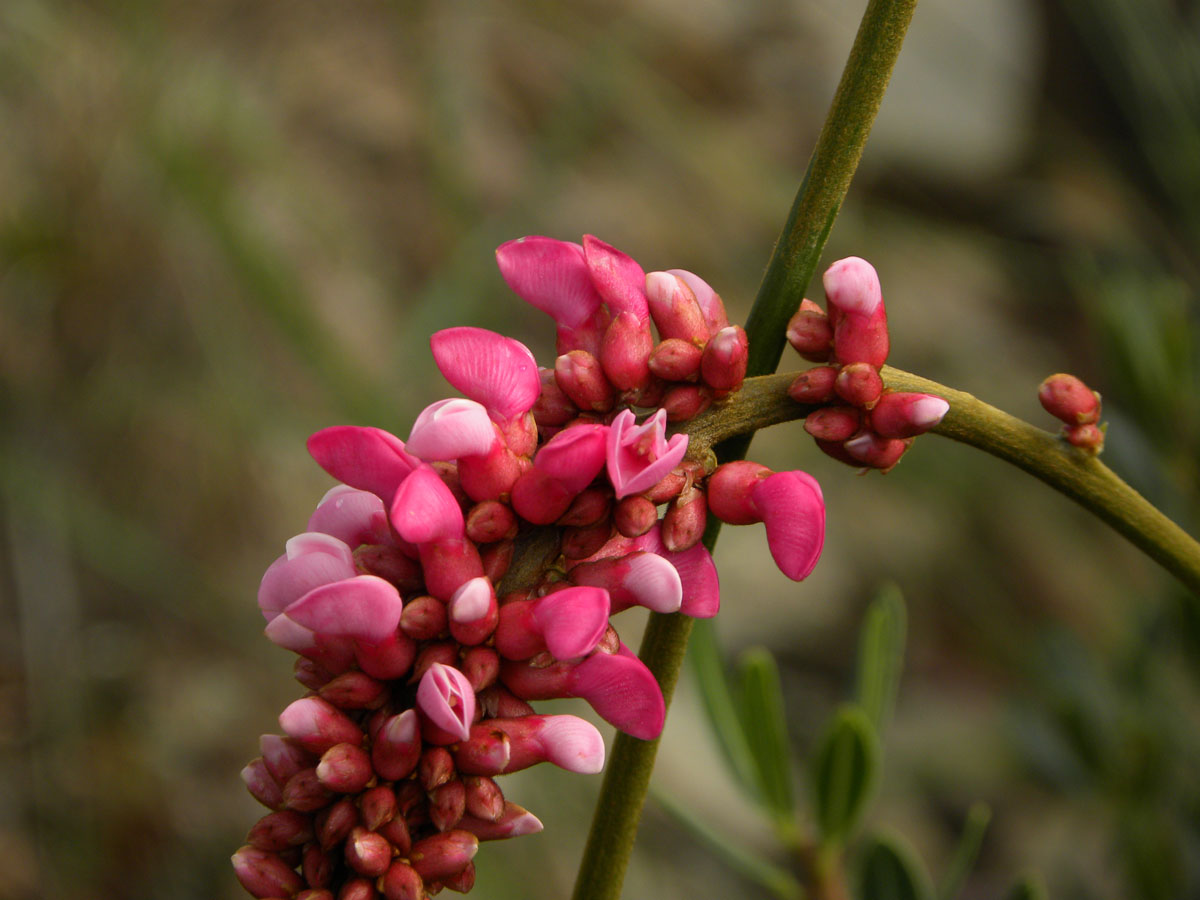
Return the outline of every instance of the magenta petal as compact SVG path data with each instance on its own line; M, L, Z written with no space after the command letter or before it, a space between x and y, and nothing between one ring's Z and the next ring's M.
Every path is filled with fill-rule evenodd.
M465 534L465 523L461 508L453 494L434 470L427 465L421 465L401 486L397 492L390 513L392 525L403 539L416 545L440 539L459 539Z
M563 589L538 599L533 606L533 618L540 629L547 648L557 660L566 660L584 656L593 650L607 631L610 606L608 592L601 588L580 586Z
M761 513L766 528L769 549L780 570L791 579L799 581L806 577L814 568L823 547L825 524L825 508L820 487L812 476L800 471L777 472L763 480L753 489L752 500L756 509Z
M353 577L356 573L352 558L325 552L308 552L290 556L286 554L271 564L264 574L258 592L258 603L264 615L268 620L272 619L307 592L322 585Z
M471 399L477 401L503 421L531 410L540 393L540 379L536 362L528 349L518 341L481 328L457 327L439 331L431 337L430 344L436 364L448 382Z
M572 495L579 493L592 482L604 466L607 454L606 444L609 430L608 426L596 424L581 424L564 429L543 445L534 458L535 467L557 481Z
M646 276L643 268L631 257L592 235L585 235L583 239L584 256L592 280L600 294L614 315L626 312L632 313L639 321L646 322L649 317L649 308L644 289Z
M365 544L380 544L388 542L390 533L386 508L377 494L339 484L326 493L309 519L306 531L328 534L342 541L352 548Z
M398 627L403 602L395 587L383 579L369 575L362 575L313 589L287 608L285 612L287 617L318 634L351 637L374 645L393 635Z
M540 236L530 236L504 243L496 251L497 262L502 275L511 289L527 302L552 316L559 325L571 329L578 328L592 316L602 304L602 299L594 286L585 261L583 248L577 244Z
M661 409L639 426L635 424L634 414L628 408L616 416L610 426L607 444L607 466L609 477L618 499L651 489L683 459L687 449L688 437L685 433L674 435L668 442L665 438L666 411Z
M665 704L658 684L649 670L639 659L627 651L613 655L602 652L595 652L570 672L570 693L586 700L601 717L619 729L637 738L650 740L660 735L665 719Z
M397 487L418 463L406 450L401 440L385 431L374 427L336 426L315 433L308 439L307 447L311 455L322 468L335 478L348 485L375 493L386 502L390 501Z
M464 740L470 738L470 727L475 715L476 701L473 689L464 675L458 669L434 662L422 677L416 693L417 705L432 723L443 730Z
M565 770L582 774L597 774L603 769L605 758L605 749L602 737L594 725L574 715L542 715L537 737L543 748L546 760Z
M423 410L415 420L407 445L409 452L423 460L456 460L463 457L486 455L499 438L485 408L474 400L455 398L435 402Z

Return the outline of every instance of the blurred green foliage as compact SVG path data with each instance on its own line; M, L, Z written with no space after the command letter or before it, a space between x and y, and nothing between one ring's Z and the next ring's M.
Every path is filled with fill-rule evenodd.
M236 775L297 687L285 654L267 646L253 598L259 576L330 484L303 452L306 435L343 421L405 431L416 410L445 394L424 342L434 328L469 323L508 331L549 360L552 330L507 294L490 256L499 242L524 233L599 234L652 267L701 271L742 317L801 174L861 9L833 2L558 4L493 0L372 4L8 0L0 14L0 633L0 898L241 897L226 861L257 813ZM1015 471L929 437L887 478L854 479L788 426L762 434L754 453L772 465L807 467L822 480L830 508L829 551L814 577L797 589L766 573L760 531L728 528L717 553L726 595L719 630L728 653L765 642L775 654L789 737L809 749L852 679L862 609L881 577L895 578L909 602L909 662L888 732L884 780L867 824L895 827L936 872L952 857L969 803L985 799L995 814L961 898L1000 896L1027 865L1042 872L1052 897L1184 897L1200 891L1199 606L1118 539ZM879 266L892 315L894 362L1036 419L1035 385L1052 370L1074 370L1105 395L1110 463L1194 533L1200 477L1198 386L1197 5L1192 2L923 2L827 258L857 253ZM476 897L558 898L568 892L597 782L541 771L510 779L509 793L548 823L546 833L482 851ZM683 694L673 712L658 778L719 836L736 829L767 856L777 849L693 726L699 703ZM742 893L741 877L651 811L625 892L633 898Z

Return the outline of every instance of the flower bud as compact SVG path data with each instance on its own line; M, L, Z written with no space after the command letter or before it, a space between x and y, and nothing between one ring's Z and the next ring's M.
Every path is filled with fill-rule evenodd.
M461 669L476 694L492 685L498 676L499 668L499 658L495 650L488 647L474 646L467 650L463 656Z
M641 495L633 495L621 499L615 506L613 521L618 532L627 537L636 537L648 531L658 521L658 512L655 504Z
M1093 423L1065 427L1063 431L1064 436L1069 443L1094 455L1102 451L1105 437L1103 428Z
M281 787L268 770L262 758L257 758L242 769L241 776L250 794L263 805L272 809L279 809L283 803L283 797Z
M511 539L504 539L484 546L481 550L480 557L483 568L483 574L494 584L501 582L507 573L512 562L515 549L515 542Z
M680 269L671 269L667 273L677 277L689 287L703 315L710 334L714 334L723 328L729 325L728 317L723 303L719 295L702 279L690 272Z
M493 823L498 822L505 812L505 803L503 794L500 788L492 778L485 776L469 776L463 776L465 814Z
M835 392L850 405L866 409L871 408L879 398L883 389L883 383L877 368L865 362L845 364L839 372L835 381Z
M712 393L707 387L699 385L674 385L665 392L661 406L667 411L668 422L674 423L690 420L707 410L712 404Z
M927 394L903 392L888 392L883 395L870 413L871 430L883 438L909 438L926 432L939 423L949 409L949 405L943 398Z
M409 857L410 864L425 882L452 877L462 871L475 855L478 849L478 840L474 835L462 830L451 830L424 839L414 844Z
M833 329L828 317L817 305L805 299L800 308L788 323L786 335L789 343L804 359L813 362L825 362L829 360L833 350Z
M389 841L399 856L407 856L412 844L411 834L406 817L398 812L396 815L378 827L378 832ZM412 782L404 782L408 784L415 784Z
M279 810L263 817L250 829L245 842L256 849L272 852L280 852L290 847L301 846L314 838L313 823L310 816L291 810Z
M344 743L359 744L363 736L358 726L328 702L318 697L307 697L293 702L279 715L279 722L284 731L302 747L313 753L323 753L335 744Z
M359 805L361 813L363 826L370 831L376 831L381 826L392 819L397 813L398 809L394 792L391 787L384 785L376 785L363 793L359 799Z
M1038 388L1039 400L1046 411L1070 426L1093 424L1098 421L1100 414L1100 395L1088 388L1083 381L1072 375L1061 373L1047 377Z
M416 694L416 703L428 723L450 736L448 743L456 739L467 739L475 714L476 705L474 692L466 678L457 668L434 662L422 676Z
M335 795L320 782L315 767L298 772L290 778L283 788L283 804L286 808L301 812L313 812L327 805Z
M304 879L310 886L310 890L303 891L296 896L296 900L332 900L333 895L328 889L332 883L336 862L332 854L324 850L317 843L310 843L303 848L301 867L301 872Z
M673 338L665 340L656 346L649 360L649 370L656 376L666 381L678 382L695 380L700 371L703 352L701 347L688 341Z
M407 777L416 768L422 747L416 710L409 709L386 720L375 736L371 750L372 766L382 779L397 781Z
M562 391L578 409L605 412L611 409L615 398L614 390L604 373L599 360L584 350L574 350L557 358L555 365L556 382Z
M293 666L294 676L299 683L308 689L316 691L333 677L331 673L325 669L314 660L304 657L298 657L295 661Z
M362 877L356 877L345 881L338 893L337 900L376 900L377 896L373 879Z
M654 347L648 321L639 319L633 312L621 312L613 319L605 333L601 346L600 357L601 366L610 383L619 391L638 390L650 382L650 369L648 364Z
M686 490L669 505L662 522L661 538L666 548L672 552L680 552L688 549L698 543L704 534L707 517L707 508L704 493L697 488L693 487Z
M612 497L610 492L601 488L588 488L575 497L567 511L557 520L556 524L563 526L583 527L595 524L608 517L612 507Z
M660 335L665 339L680 340L702 348L711 334L695 295L687 283L674 274L666 272L652 272L646 275L646 292L650 314Z
M477 504L468 512L465 522L466 536L472 541L482 544L491 543L500 539L515 537L517 529L517 523L511 507L496 500L487 500Z
M360 671L351 670L334 678L322 686L317 692L320 697L340 709L360 709L375 708L383 702L388 690L384 683Z
M322 786L337 793L359 793L374 776L370 759L366 752L356 745L344 743L335 746L326 751L316 769L317 777Z
M563 538L561 548L563 555L568 559L585 559L595 553L608 541L612 533L612 524L607 521L602 521L593 525L580 528L569 528L563 529Z
M744 460L723 464L714 471L707 482L707 498L709 511L720 520L729 524L742 525L761 521L761 517L755 509L751 500L751 493L758 483L772 474L771 470L760 464Z
M425 900L426 896L425 886L421 877L412 866L400 859L396 859L391 864L381 881L380 887L386 900Z
M486 577L480 576L461 585L447 604L450 634L461 644L467 646L478 645L488 638L495 629L498 617L497 601L491 584Z
M318 812L315 819L316 835L320 847L327 851L341 844L355 826L359 824L359 811L350 797L344 797Z
M445 602L431 596L425 595L413 599L406 604L401 614L400 625L401 630L412 639L419 641L430 640L446 632L448 622Z
M465 810L466 788L460 779L455 778L430 791L430 818L437 831L446 831L454 827L461 818Z
M255 898L269 898L295 895L304 887L303 881L297 873L281 859L277 853L260 850L250 846L244 846L234 853L231 859L236 876L244 888Z
M463 893L469 892L474 886L476 878L476 869L473 861L470 861L458 874L444 878L440 881L443 887L456 892Z
M351 832L345 843L344 854L347 865L356 872L368 878L373 878L383 875L391 864L392 852L391 846L385 838L360 826L356 826Z
M455 767L453 758L448 750L443 746L429 747L422 753L417 772L417 777L426 791L430 791L445 783L455 776Z
M539 832L544 829L542 823L533 814L516 804L505 801L500 817L494 820L468 813L460 820L459 827L472 833L481 841L506 839Z
M804 430L818 440L833 441L846 441L860 431L862 417L859 410L851 406L833 406L817 408L804 419Z
M886 472L895 466L910 444L911 440L885 438L869 431L865 431L842 444L845 450L858 464L880 469Z
M835 395L835 384L838 372L836 368L829 366L819 366L800 373L792 383L788 390L789 397L798 403L809 404L820 404L829 402Z
M715 333L703 350L701 368L701 376L705 383L717 391L735 391L740 388L745 376L748 362L748 339L744 330L739 326L730 326Z

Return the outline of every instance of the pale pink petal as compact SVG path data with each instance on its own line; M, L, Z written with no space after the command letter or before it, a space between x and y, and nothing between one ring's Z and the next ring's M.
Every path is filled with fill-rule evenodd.
M556 659L565 660L584 656L593 650L607 631L610 606L608 593L600 588L579 586L564 589L538 599L533 606L533 618L541 632L547 648Z
M678 572L682 588L682 599L679 612L695 618L711 618L717 614L720 604L720 594L718 574L710 553L701 543L681 552L668 552L661 541L660 526L656 526L633 542L638 548L655 553L667 560Z
M596 424L581 424L564 429L543 445L534 458L534 466L557 481L572 495L579 493L590 484L604 467L607 453L608 426Z
M309 520L306 531L324 533L339 539L352 548L365 544L381 544L389 542L390 530L388 523L386 508L378 495L345 485L337 485L324 496Z
M465 532L465 522L461 508L453 494L434 470L427 465L421 465L401 486L397 492L390 513L392 525L403 539L416 545L439 539L461 538Z
M877 272L871 264L858 257L848 257L833 263L822 277L827 300L843 312L854 315L871 316L882 302L881 288Z
M416 695L417 705L433 724L451 734L466 740L470 737L470 727L475 715L476 700L473 689L463 674L458 669L434 662L421 678Z
M395 587L383 579L369 575L361 575L311 590L285 610L286 617L321 635L344 636L374 644L380 643L396 633L402 608L402 600Z
M632 411L626 409L617 415L610 426L607 444L607 466L609 477L618 499L651 489L683 459L687 449L688 436L682 433L673 436L668 442L665 438L666 410L660 410L637 427Z
M485 408L474 400L455 398L436 402L425 408L415 420L407 445L409 452L423 460L455 460L462 457L486 455L499 439Z
M480 576L471 579L462 584L451 597L447 605L447 610L450 620L461 623L471 623L476 622L488 615L495 599L490 581L486 577Z
M430 344L436 364L448 382L471 399L479 402L499 419L506 420L530 410L540 394L540 379L536 362L531 352L518 341L481 328L469 327L455 327L437 332L431 337Z
M538 733L538 738L543 748L546 760L565 770L582 774L595 774L602 771L605 759L605 749L602 737L594 725L574 715L548 715L540 717L541 723Z
M645 291L646 276L642 267L628 255L592 235L585 235L583 239L584 256L592 281L599 293L614 315L624 312L632 313L639 321L644 322L649 319L649 309Z
M571 329L578 328L598 310L603 302L589 275L582 246L542 236L530 236L504 243L496 251L497 262L502 275L511 289L527 302L552 316L559 325Z
M723 302L719 296L710 285L698 276L688 271L680 269L666 270L671 274L676 276L688 285L696 299L711 333L715 333L730 324Z
M270 565L264 574L258 592L258 603L265 617L271 620L299 598L316 587L353 577L356 573L353 562L327 553L314 552L290 558L285 554Z
M627 563L628 572L623 581L623 587L634 595L637 604L655 612L670 613L680 610L683 597L683 587L679 572L671 562L656 553L632 554Z
M650 740L660 735L665 719L665 706L659 685L648 668L622 645L623 652L618 654L596 652L571 670L569 682L571 693L586 700L601 717L619 729L637 738Z
M314 554L321 554L330 556L340 561L347 566L353 567L354 563L352 550L345 542L333 536L324 533L308 531L290 538L285 544L285 555L290 559L296 559L303 556Z
M823 547L825 527L825 509L822 493L815 479L806 473L797 471L775 473L755 486L752 496L753 503L762 516L766 528L769 549L780 570L791 579L800 581L813 570Z
M310 437L307 444L310 454L324 470L345 484L377 494L385 503L390 502L397 487L418 463L406 450L401 440L385 431L372 427L336 426L319 431Z
M463 816L455 827L474 833L480 841L504 839L536 833L542 831L544 826L534 815L518 805L505 801L504 811L499 819L494 822L467 814Z

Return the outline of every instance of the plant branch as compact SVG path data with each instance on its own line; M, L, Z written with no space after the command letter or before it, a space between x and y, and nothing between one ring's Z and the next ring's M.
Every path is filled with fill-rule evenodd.
M783 352L786 323L799 303L811 278L870 131L917 0L870 0L805 176L770 261L746 326L750 344L749 375L773 372ZM644 742L619 732L614 743L573 894L574 900L615 900L619 897L638 827L658 747L658 740ZM683 615L651 615L639 654L657 679L668 706L683 662L692 621ZM748 437L736 445L721 448L721 459L742 458L749 444ZM714 518L704 542L711 550L720 527Z

